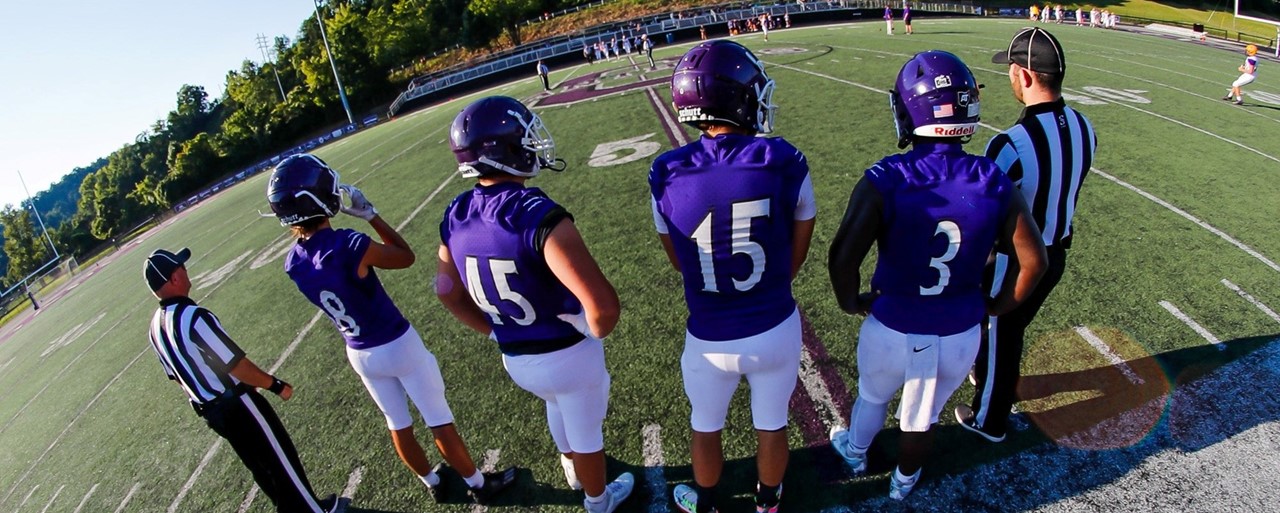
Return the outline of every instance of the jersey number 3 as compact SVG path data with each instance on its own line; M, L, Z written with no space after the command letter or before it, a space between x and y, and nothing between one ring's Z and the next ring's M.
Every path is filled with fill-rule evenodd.
M947 249L941 256L930 259L929 264L931 268L937 269L939 276L938 283L930 287L920 286L919 291L920 295L924 296L939 295L949 283L950 277L950 270L946 263L953 259L958 253L961 242L961 233L959 227L954 222L945 220L938 223L934 235L945 234L948 241Z
M732 222L731 227L731 254L744 254L751 260L752 270L745 280L732 279L734 287L739 291L747 291L754 287L761 279L766 266L766 256L762 245L750 239L752 220L758 217L768 217L770 212L770 199L765 199L733 203L731 211ZM697 244L700 267L704 283L702 290L708 292L719 292L716 281L716 274L713 261L712 212L708 214L689 237Z
M536 319L536 314L532 306L524 296L511 289L507 276L513 274L518 274L514 260L490 259L488 262L494 287L498 293L499 299L515 303L521 310L523 314L519 317L511 317L518 325L527 326L533 323ZM473 256L466 256L465 261L465 267L468 291L479 308L488 314L495 325L503 325L501 313L497 307L488 299L480 276L478 258Z

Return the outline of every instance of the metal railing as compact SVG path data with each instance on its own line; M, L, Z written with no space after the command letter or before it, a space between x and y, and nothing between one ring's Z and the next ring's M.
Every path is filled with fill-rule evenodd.
M772 16L791 14L863 9L878 9L884 6L883 0L822 0L802 3L794 2L777 5L755 5L748 2L736 2L663 13L597 26L574 34L544 39L491 55L475 62L456 65L412 80L408 89L399 95L389 108L388 115L395 116L407 102L446 88L548 58L581 53L584 46L591 45L619 34L630 35L642 33L654 38L678 31L718 23L754 17L767 13ZM981 7L969 4L951 3L913 2L912 8L921 11L973 14L981 12Z

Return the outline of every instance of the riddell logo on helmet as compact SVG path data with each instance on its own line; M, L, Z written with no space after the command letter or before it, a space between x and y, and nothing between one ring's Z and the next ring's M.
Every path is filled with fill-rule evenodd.
M970 136L976 134L976 125L967 125L969 126L953 127L934 127L934 135L938 137L955 137Z

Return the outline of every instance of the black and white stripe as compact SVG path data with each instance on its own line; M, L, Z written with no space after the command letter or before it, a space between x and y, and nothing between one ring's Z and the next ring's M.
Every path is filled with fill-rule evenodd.
M1062 245L1069 248L1072 231L1071 227L1080 187L1091 166L1097 143L1097 137L1089 120L1060 101L1035 105L1027 108L1016 125L993 138L987 146L986 156L995 160L1021 190L1043 235L1045 246Z
M243 352L225 332L215 316L210 312L185 298L164 301L154 315L149 333L152 346L169 378L178 381L194 403L203 404L216 399L241 383L227 372L244 356Z

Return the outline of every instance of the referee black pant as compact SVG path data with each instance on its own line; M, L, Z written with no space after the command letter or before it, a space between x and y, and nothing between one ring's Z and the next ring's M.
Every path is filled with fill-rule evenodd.
M271 499L279 513L322 513L291 439L270 404L258 392L250 390L237 397L230 397L202 409L201 415L215 432L228 442L251 473L260 489Z
M1016 398L1016 390L1019 378L1025 331L1038 313L1045 301L1062 277L1065 269L1066 249L1056 245L1047 247L1048 265L1045 273L1031 295L1015 309L999 317L989 317L982 327L981 342L974 369L976 379L975 394L972 404L975 425L988 434L999 436L1007 434L1007 421ZM1015 287L1015 281L1003 273L1009 256L998 254L995 263L987 268L987 283L994 285L998 279L1001 287Z

